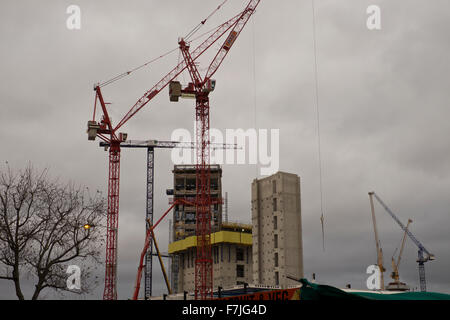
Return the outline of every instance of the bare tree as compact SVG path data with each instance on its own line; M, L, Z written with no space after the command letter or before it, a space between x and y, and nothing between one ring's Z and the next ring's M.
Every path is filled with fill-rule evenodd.
M84 188L75 188L72 183L63 184L56 180L48 179L47 170L38 173L29 166L24 170L14 174L10 168L0 173L0 262L5 268L4 274L0 274L0 279L13 281L17 297L25 300L21 287L21 281L23 277L30 274L36 281L32 300L37 299L42 291L47 288L51 288L64 291L68 290L66 282L68 276L66 270L69 263L80 262L83 266L83 286L77 293L88 293L92 288L91 284L86 281L90 276L93 268L100 263L99 258L102 242L101 232L105 209L105 200L98 191L93 196Z

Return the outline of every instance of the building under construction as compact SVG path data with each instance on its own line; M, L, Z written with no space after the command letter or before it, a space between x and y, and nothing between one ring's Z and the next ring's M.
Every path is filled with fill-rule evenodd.
M250 225L222 222L222 201L216 201L211 206L211 247L213 262L213 281L215 286L227 287L239 283L247 283L251 281L252 273L252 255L251 248L252 238ZM196 209L194 205L175 205L173 212L173 229L171 242L169 246L169 253L172 257L171 276L172 287L174 292L192 291L195 287L195 274L196 244ZM197 177L195 165L175 165L173 172L174 178L173 195L174 199L192 199L196 196ZM214 200L222 199L222 170L220 165L210 165L210 197Z
M175 165L173 172L174 183L173 190L173 200L181 199L194 200L197 192L196 187L196 180L197 174L195 165ZM173 213L173 241L177 241L196 234L196 209L194 204L190 205L175 205ZM212 200L222 199L222 184L221 186L222 168L218 165L210 165L210 196ZM211 208L211 223L212 233L221 229L222 215L222 202L215 201Z
M221 230L211 234L211 245L213 261L213 281L214 287L221 287L226 288L246 283L252 283L252 242L251 225L223 222ZM195 270L196 246L196 235L181 240L175 241L169 244L169 252L172 256L172 287L174 292L192 292L195 287Z
M298 284L287 277L298 279L303 278L303 257L302 234L300 188L300 177L294 174L279 172L271 176L259 180L255 179L252 184L252 214L253 236L253 282L259 284L280 286L284 288Z
M294 174L279 172L272 176L252 181L252 225L222 221L222 204L218 204L211 210L214 223L213 232L211 236L211 246L213 262L214 288L229 288L250 284L250 286L260 285L278 288L286 288L299 285L295 281L288 279L287 275L299 279L303 277L303 263L300 196L300 178ZM174 222L171 242L169 246L169 253L172 257L171 278L173 293L192 292L195 286L195 270L196 247L195 224L195 207L180 206L174 208ZM189 166L174 166L174 198L188 198L195 194L195 167ZM222 171L220 166L211 166L211 196L222 198L221 181Z

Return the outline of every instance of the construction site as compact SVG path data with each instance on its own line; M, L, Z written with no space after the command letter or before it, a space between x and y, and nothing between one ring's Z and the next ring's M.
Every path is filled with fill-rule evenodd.
M445 191L450 184L446 171L445 138L450 130L439 113L423 115L421 108L426 105L430 113L448 104L448 90L428 89L446 95L436 102L411 84L427 86L409 67L417 62L398 56L393 23L384 29L358 28L360 20L343 18L344 9L326 2L289 3L289 10L258 0L217 0L212 3L166 4L155 8L147 25L143 16L150 8L128 8L124 14L116 3L96 20L97 4L86 5L86 16L90 18L71 40L75 46L94 47L85 70L72 58L83 77L80 87L72 86L83 95L83 115L87 128L80 129L78 111L63 111L65 121L51 119L51 123L58 123L58 131L74 132L71 117L77 120L77 143L70 146L70 134L63 144L49 133L40 138L35 132L20 139L38 165L52 166L74 181L98 186L96 195L105 199L104 223L82 222L82 232L103 232L94 244L103 249L98 275L97 300L138 300L151 304L156 301L197 300L450 300L450 281L444 271L450 264L448 253L448 198ZM438 71L449 67L424 49L409 48L419 61L438 61ZM400 39L418 36L424 44L431 36L407 29ZM17 281L20 263L15 264L11 273L0 274L0 279ZM122 27L109 27L119 42L100 38L108 33L108 18ZM93 93L86 90L85 83L93 79L108 79L94 82ZM348 54L353 51L363 56L356 64ZM44 144L62 145L59 153ZM5 223L0 222L0 230L10 237ZM151 25L153 32L134 33ZM177 134L194 130L188 139ZM387 46L372 54L379 42ZM0 255L0 267L9 262ZM155 57L141 64L142 56ZM360 6L355 11L371 14ZM355 43L368 40L360 49ZM50 88L57 94L59 89L57 84ZM326 42L339 36L345 40ZM430 59L418 57L428 52ZM74 70L68 61L66 70ZM35 150L42 139L43 147Z
M238 145L229 144L215 145L210 142L210 98L216 87L215 75L259 5L260 0L251 0L240 13L208 33L206 39L196 47L191 47L191 38L227 1L223 2L186 36L178 39L181 62L150 89L145 92L118 123L113 124L102 91L104 87L134 72L130 71L94 87L95 93L94 117L88 123L88 140L101 139L100 146L109 152L107 235L105 283L103 299L117 300L117 242L119 206L120 156L122 148L147 148L147 187L146 236L140 260L132 299L152 299L153 255L157 255L167 288L164 299L175 299L191 297L196 300L206 300L221 297L232 289L235 296L247 294L248 290L255 289L270 291L276 289L300 288L304 277L303 262L300 177L291 173L278 172L271 176L253 181L251 188L251 224L228 221L228 212L222 208L228 205L222 191L222 167L210 164L210 148L237 149ZM434 255L427 250L408 229L412 219L405 226L374 192L369 192L377 255L377 266L380 273L381 284L378 289L399 292L409 291L409 287L399 279L399 266L407 235L418 248L420 291L427 291L424 263L435 259ZM181 99L195 99L195 141L184 143L173 141L141 140L127 140L127 133L120 132L125 124L164 89L168 92L170 102L177 102ZM170 206L162 216L154 213L154 152L156 148L191 148L195 150L196 162L188 165L175 165L173 171L173 188L166 190ZM392 282L385 288L383 257L376 222L373 198L374 196L404 232L401 247L396 261L392 258ZM167 215L172 215L167 258L170 265L168 275L153 231ZM213 50L212 59L203 76L199 70L201 66L197 59L209 50ZM181 83L178 79L183 72L187 73L190 79L188 83ZM324 216L321 212L322 237L324 237ZM140 295L142 277L145 291ZM100 110L101 118L96 120L97 110Z

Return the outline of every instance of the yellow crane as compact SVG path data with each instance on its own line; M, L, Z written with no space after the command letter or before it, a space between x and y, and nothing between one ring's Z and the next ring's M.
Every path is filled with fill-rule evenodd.
M385 289L384 284L384 271L387 271L386 270L383 265L383 255L381 246L378 235L375 213L373 199L373 192L369 192L369 196L371 208L372 218L374 229L376 246L377 254L377 263L380 273L380 289L383 290Z
M400 282L399 275L399 267L401 260L402 255L406 240L407 232L409 225L413 222L411 221L413 220L409 219L405 229L399 253L396 262L394 257L395 255L395 251L392 257L392 270L391 277L394 281L388 284L389 285L385 288L388 290L395 291L408 291L409 287L404 283Z

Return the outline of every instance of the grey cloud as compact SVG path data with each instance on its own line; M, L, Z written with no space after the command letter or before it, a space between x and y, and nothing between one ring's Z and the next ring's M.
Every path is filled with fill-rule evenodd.
M316 0L317 39L323 169L326 251L322 252L316 113L314 102L314 67L311 1L263 1L253 19L246 28L217 75L217 89L211 97L211 126L217 128L280 128L280 169L301 175L304 252L306 277L316 271L320 281L339 286L351 283L354 288L365 288L365 270L376 258L367 192L374 189L403 220L413 218L412 231L438 258L426 265L429 290L450 292L449 215L449 147L450 126L448 121L449 47L447 26L450 16L449 4L447 0L346 1ZM7 160L14 167L23 167L29 160L39 167L50 167L53 175L107 192L107 153L86 139L85 127L92 114L94 96L92 85L148 61L177 46L177 40L205 17L221 0L205 6L205 1L134 1L125 6L122 1L78 1L82 11L82 30L69 32L65 27L66 9L70 1L23 1L3 1L0 16L0 70L0 136L3 143L0 162ZM139 256L144 241L145 179L146 152L125 149L122 153L119 249L119 297L124 300L131 296ZM166 90L122 128L133 139L169 139L173 130L181 127L193 131L193 102L169 103ZM178 62L176 53L104 90L114 121L118 121L137 99ZM250 184L257 174L257 166L224 165L223 185L230 198L230 219L250 221ZM156 150L155 214L160 215L167 207L166 188L172 185L170 151ZM376 211L387 264L403 233L379 206ZM401 278L412 286L418 286L416 247L408 241L400 272ZM369 4L379 4L382 10L382 30L369 32L365 27L366 9ZM240 10L245 2L232 0L202 31L214 27ZM162 250L166 251L168 240L167 220L156 233ZM155 261L155 295L165 292L162 276ZM2 282L0 292L1 299L12 298L13 292L9 284ZM102 298L102 283L93 294L86 299ZM201 61L201 69L207 66L206 59ZM101 267L97 275L104 277Z

